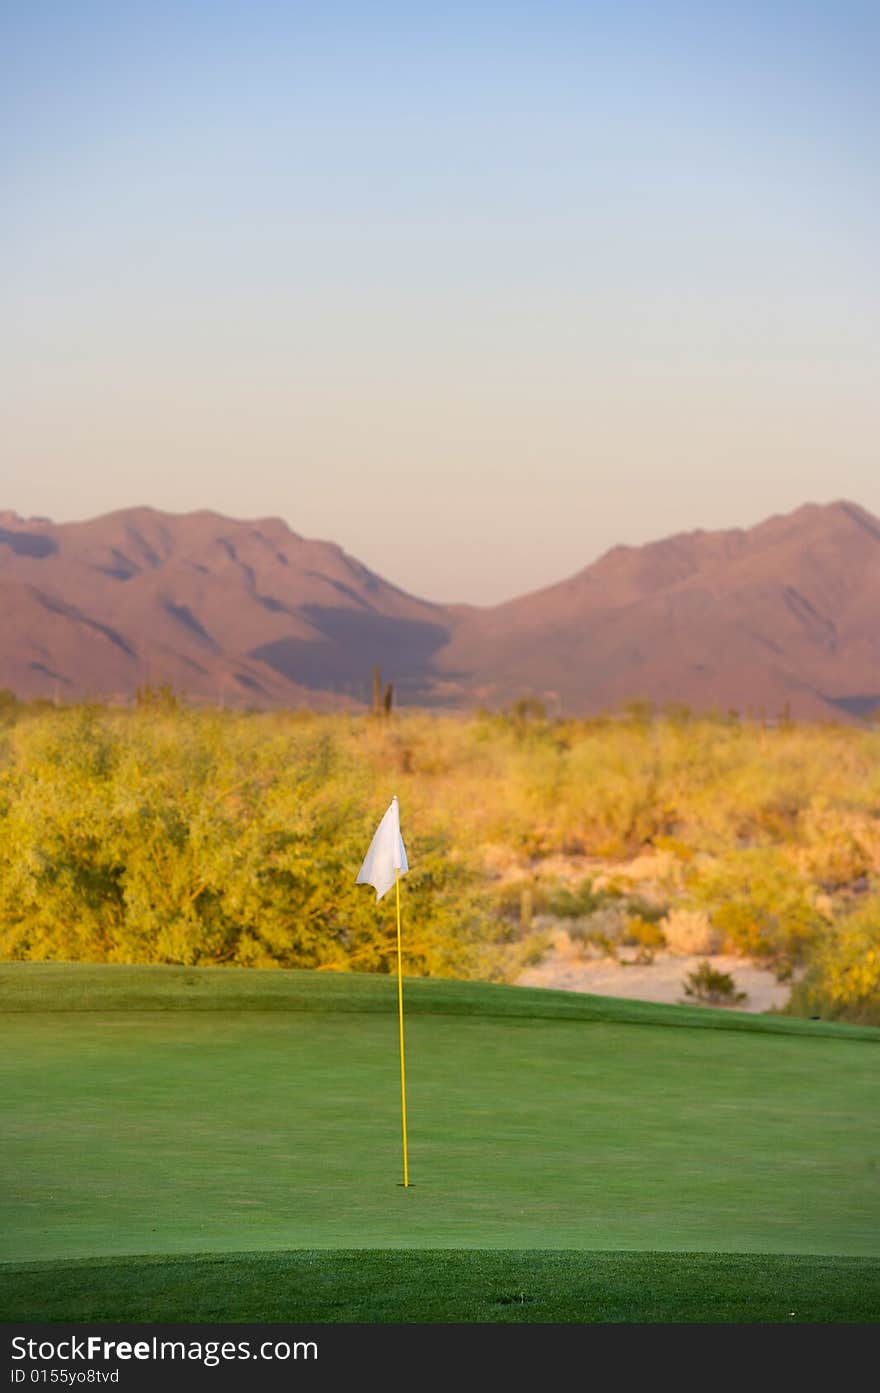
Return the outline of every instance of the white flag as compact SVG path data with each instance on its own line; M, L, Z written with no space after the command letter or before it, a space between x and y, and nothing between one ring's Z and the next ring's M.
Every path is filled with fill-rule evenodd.
M396 873L405 874L408 869L406 853L400 830L399 805L395 794L377 829L356 880L356 884L370 884L375 888L377 901L395 884Z

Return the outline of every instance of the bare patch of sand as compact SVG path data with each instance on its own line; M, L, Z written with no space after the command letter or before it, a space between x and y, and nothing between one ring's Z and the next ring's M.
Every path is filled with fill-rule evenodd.
M634 958L635 950L623 949L620 958L588 958L573 952L558 942L539 964L531 966L517 980L519 984L672 1004L691 1001L684 994L685 977L708 955L677 955L664 951L657 951L653 962L646 964L621 961ZM716 954L707 956L713 968L731 975L738 990L746 992L746 999L737 1004L737 1009L757 1013L784 1008L789 998L790 984L778 982L773 972L741 957Z

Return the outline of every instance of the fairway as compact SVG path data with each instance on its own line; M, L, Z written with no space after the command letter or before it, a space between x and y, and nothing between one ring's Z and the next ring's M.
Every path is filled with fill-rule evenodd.
M298 972L7 964L0 968L2 999L3 1262L35 1266L60 1260L368 1249L445 1249L880 1257L880 1114L877 1085L879 1030L474 984L415 980L407 983L407 1044L411 1189L401 1188L399 1097L394 984L389 978Z

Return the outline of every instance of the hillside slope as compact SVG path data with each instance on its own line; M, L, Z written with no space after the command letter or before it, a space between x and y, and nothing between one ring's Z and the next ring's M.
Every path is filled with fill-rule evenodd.
M641 547L617 547L572 578L493 609L468 613L439 657L442 666L467 672L483 700L492 703L529 691L564 709L613 709L632 697L684 702L699 710L734 707L745 713L775 715L786 706L802 717L859 716L880 706L880 521L851 503L810 505L747 530L686 533Z
M25 697L130 699L140 685L168 683L192 699L234 705L357 705L369 701L374 665L394 684L398 702L457 707L506 704L524 695L538 696L552 711L585 715L639 698L774 717L784 709L806 718L858 719L880 706L880 521L853 503L806 506L744 530L685 533L639 547L616 547L571 578L495 607L443 606L408 595L329 542L304 539L277 518L240 522L206 511L177 516L146 508L129 509L87 522L64 524L0 513L0 684Z
M178 516L136 507L90 521L59 525L0 513L0 601L4 621L0 638L0 683L25 696L127 698L142 684L170 683L176 690L206 701L267 706L302 702L325 707L367 697L373 664L392 665L398 684L422 670L430 654L448 635L448 619L443 609L413 598L377 576L333 544L301 538L277 518L242 523L207 511Z

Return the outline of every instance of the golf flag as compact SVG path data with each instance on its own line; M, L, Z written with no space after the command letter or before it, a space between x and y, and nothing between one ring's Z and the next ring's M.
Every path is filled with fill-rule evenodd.
M408 1169L403 993L402 974L402 947L400 893L400 876L409 870L405 849L400 830L399 805L395 794L376 831L356 880L356 884L369 884L375 888L377 901L394 885L396 892L397 956L400 1076L401 1082L401 1114L403 1153L403 1188L409 1188Z
M408 869L406 853L400 830L399 805L395 794L378 827L357 877L356 884L371 884L376 890L377 902L396 884L397 872L404 875Z

